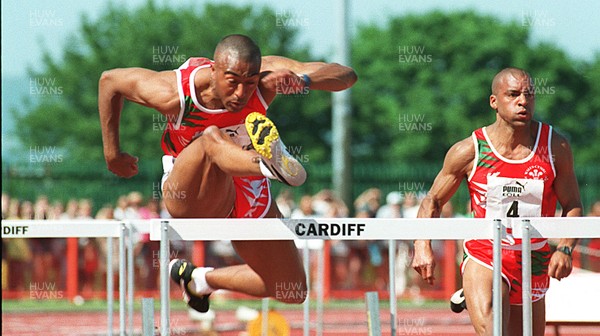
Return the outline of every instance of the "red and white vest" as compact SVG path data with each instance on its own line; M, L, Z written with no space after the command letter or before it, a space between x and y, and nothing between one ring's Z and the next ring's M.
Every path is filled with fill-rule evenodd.
M201 135L208 126L214 125L229 134L234 141L241 146L249 145L250 141L244 126L246 116L254 111L265 115L268 107L257 87L246 105L240 112L232 113L225 109L209 109L201 105L197 99L194 84L194 77L200 69L212 67L214 62L206 58L190 58L176 70L180 107L180 111L176 119L166 121L166 126L162 137L161 144L164 154L175 157L193 140Z
M486 132L486 128L479 128L471 134L475 146L476 158L473 168L468 178L468 187L471 197L471 207L475 218L486 218L495 219L525 217L551 217L555 216L557 198L554 189L553 183L556 175L551 148L552 134L552 127L546 124L539 123L537 135L534 147L531 152L526 158L518 160L512 160L502 157L496 150ZM512 232L509 227L507 239L503 239L503 245L520 245L521 241L512 237ZM542 245L547 240L535 237L532 241L533 250Z

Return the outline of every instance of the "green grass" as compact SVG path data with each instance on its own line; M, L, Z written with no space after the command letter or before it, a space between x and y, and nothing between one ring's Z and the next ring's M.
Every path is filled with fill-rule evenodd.
M2 300L2 313L22 313L45 312L61 312L80 311L91 312L106 311L107 305L106 300L87 300L81 305L76 305L72 302L68 300L28 300ZM244 306L255 309L261 309L261 300L236 300L215 298L211 303L211 308L218 310L234 310L241 306ZM330 300L324 303L324 309L365 309L365 302L362 300ZM398 303L398 309L431 309L448 308L448 303L444 301L426 301L423 305L419 306L415 305L409 301L401 300ZM303 305L291 305L271 300L269 306L274 309L279 310L301 310ZM172 299L170 303L171 310L183 310L188 309L182 300L178 300ZM134 309L137 311L141 310L141 299L134 299ZM380 304L381 309L389 309L389 301L381 299ZM157 312L160 308L160 300L155 297L155 308ZM316 308L316 300L311 298L311 309ZM114 308L118 312L119 303L115 299Z

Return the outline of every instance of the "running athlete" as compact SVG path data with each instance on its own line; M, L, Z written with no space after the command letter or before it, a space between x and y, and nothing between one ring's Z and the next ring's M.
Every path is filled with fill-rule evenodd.
M436 178L429 193L422 203L417 217L439 217L442 207L455 193L463 179L467 179L473 213L476 218L508 218L508 224L511 217L554 217L557 199L563 209L562 216L582 216L582 207L576 177L574 173L572 152L566 139L547 125L533 119L535 103L535 91L529 74L522 69L508 68L499 72L493 79L490 105L496 112L496 121L492 124L474 131L472 136L453 145L447 153L442 169ZM465 256L461 266L463 278L463 291L466 304L473 325L478 335L492 335L493 330L492 297L492 240L468 240L464 242ZM572 269L571 252L577 243L577 239L561 239L556 251L552 253L546 239L532 239L532 277L533 335L543 335L545 326L545 309L544 296L549 284L549 275L559 280L569 275ZM503 313L503 335L522 335L521 250L521 240L512 237L508 228L507 238L502 241ZM435 262L430 241L415 241L415 254L412 265L423 279L433 285Z
M248 36L231 35L222 39L216 47L213 60L202 58L191 58L175 71L157 72L140 68L113 69L102 73L99 85L99 107L105 158L109 170L121 177L131 177L138 173L138 159L119 149L119 119L124 99L155 109L165 116L168 121L162 140L164 174L162 183L164 203L173 218L274 218L281 215L270 193L269 179L275 179L292 186L300 186L306 179L304 168L286 151L275 126L266 116L266 109L278 93L307 92L309 87L313 90L340 91L351 87L358 78L351 68L333 63L310 62L304 63L278 56L262 56L259 48ZM289 303L303 303L306 293L306 279L294 241L236 241L232 244L246 264L216 269L194 266L189 261L176 259L170 262L171 278L183 287L184 298L193 309L204 312L209 308L208 296L216 289L226 289L260 297L273 297ZM283 288L294 288L298 293L278 293Z

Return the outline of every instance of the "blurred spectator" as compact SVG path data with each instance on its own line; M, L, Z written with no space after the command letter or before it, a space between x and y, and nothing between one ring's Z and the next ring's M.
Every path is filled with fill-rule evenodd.
M111 204L106 204L101 208L100 208L96 214L95 219L108 220L114 219L114 210Z
M107 285L103 282L106 278L107 267L110 267L107 263L107 241L106 237L101 239L97 239L98 250L99 254L99 260L98 271L95 278L101 277L101 279L96 279L97 282L103 283L102 289ZM118 283L119 256L118 251L118 244L117 239L113 239L113 244L112 246L113 250L112 257L113 279L114 283ZM110 220L114 219L114 207L110 204L106 204L101 208L100 208L96 214L95 219L100 220Z
M141 219L151 219L160 218L160 208L159 201L153 198L149 199L145 206L140 208L138 212Z
M34 206L34 219L39 220L44 220L49 218L49 202L47 196L43 195L39 195L37 199Z
M49 281L49 270L53 267L52 247L47 238L29 238L32 254L32 281L36 283L40 283ZM24 201L21 205L21 219L34 219L36 214L32 203L28 201ZM43 212L42 211L43 207L38 206L38 216L42 216Z
M356 198L354 205L356 213L355 217L360 218L375 218L378 210L380 206L381 193L380 189L376 188L370 188L365 191Z
M79 209L79 201L78 201L74 199L70 199L67 203L65 212L61 215L60 219L65 220L72 220L77 218L78 217Z
M418 208L419 210L419 204L418 199L416 193L412 192L408 192L404 194L404 202L402 208L403 217L406 218L417 218Z
M2 239L2 251L1 272L1 287L2 291L4 291L8 289L8 266L7 245L7 241L4 240L6 239ZM9 212L6 212L6 216L7 214ZM7 218L2 218L3 220Z
M284 218L290 218L292 211L296 208L295 204L293 194L290 189L286 189L281 189L281 191L278 195L275 200L278 207L280 211Z
M331 260L332 284L339 289L350 288L351 284L348 275L349 273L348 264L349 249L345 241L331 241ZM312 208L317 218L318 217L333 218L348 217L348 209L344 202L335 195L334 192L328 189L324 189L312 196Z
M600 238L591 238L581 242L587 253L582 253L584 264L583 262L583 266L587 269L596 272L600 272ZM600 217L600 199L591 205L590 212L586 215L589 217Z
M349 264L350 277L353 283L361 288L370 288L373 284L378 289L384 289L385 283L383 279L378 279L377 275L379 270L383 263L383 259L382 249L386 245L381 241L350 241L349 244L350 249ZM375 218L378 211L381 205L381 190L377 188L369 188L359 195L354 202L356 213L355 217L360 218Z
M402 218L402 210L403 196L401 192L397 191L394 191L389 193L386 197L386 204L380 207L376 215L377 218Z
M316 277L316 272L318 261L318 255L314 253L310 253L311 251L323 249L325 241L317 239L312 239L308 240L304 239L296 239L295 242L297 248L302 249L309 248L309 262L310 268L308 273L309 279L309 283L313 285L313 289L317 282ZM303 219L318 218L317 214L314 212L312 203L314 199L309 195L305 195L300 198L299 206L292 211L290 218L295 219ZM302 250L301 255L304 255Z
M3 192L2 195L1 201L2 217L0 218L5 219L9 218L8 217L8 212L11 198L10 197L8 194Z
M590 211L587 216L592 217L600 217L600 200L592 204Z
M139 273L138 280L141 287L147 290L154 290L158 288L159 275L158 268L154 267L155 261L159 255L160 245L160 241L151 241L148 233L145 233L140 236L139 241L136 245L135 249L136 253L136 266L138 267ZM138 212L142 220L143 219L151 219L160 218L159 210L159 202L155 199L150 199L144 207L139 208Z
M50 277L56 279L57 287L60 288L66 288L66 260L64 257L66 254L66 238L54 238L47 241L51 245L52 257L51 273L55 273ZM60 201L54 201L49 210L49 219L56 220L64 219L65 213L63 203Z
M334 192L328 189L324 189L319 192L313 196L313 208L318 217L334 218L338 218L347 217L349 213L348 208L345 204L340 198L336 196Z
M34 282L47 281L53 281L55 285L60 287L62 283L61 261L58 259L63 259L65 242L65 238L43 238L39 239L32 239L32 243L35 247L36 254L34 254ZM53 215L47 195L40 195L36 200L34 207L34 219L39 220L46 220L51 219ZM42 251L43 255L38 255L37 251Z
M83 293L90 293L95 289L96 275L99 274L99 259L100 259L98 242L96 238L81 238L79 241L80 246L79 253L80 251L79 257L80 263L79 267L80 275L80 288Z
M80 289L84 292L90 292L94 289L95 275L99 269L99 249L98 244L95 238L81 238L78 240L79 244L79 261L80 283ZM77 219L87 220L92 219L93 209L92 201L88 199L80 199Z
M128 194L127 199L128 206L125 212L125 219L141 219L140 210L143 203L143 195L139 192L135 191Z
M49 218L47 219L57 220L61 219L64 213L64 206L62 202L60 201L55 201L50 208L49 213Z
M118 197L115 209L114 210L114 218L118 220L122 220L126 218L126 213L128 205L128 203L127 196L123 195Z
M29 289L26 284L31 276L30 265L32 258L32 252L28 244L28 240L24 238L13 238L9 239L6 239L3 246L6 245L6 253L8 269L10 269L8 276L8 290L24 290ZM14 198L10 200L10 203L7 210L7 219L13 220L24 219L32 219L33 215L32 210L29 210L29 218L23 218L21 212L23 208L19 200Z
M396 295L401 295L405 292L407 285L407 274L409 255L409 246L407 241L396 241L397 250L396 253L396 262L395 266L396 270L395 277L396 291ZM391 191L386 197L386 204L379 209L377 213L377 218L401 218L402 216L403 193L398 191ZM384 279L389 275L380 273L383 268L380 267L379 279Z
M290 218L295 219L299 219L314 218L318 217L313 208L312 204L313 200L312 196L308 195L305 195L301 197L298 208L294 209L291 214Z
M79 203L78 211L77 215L77 219L82 219L86 220L93 219L92 215L93 213L93 205L91 200L87 199L81 199Z

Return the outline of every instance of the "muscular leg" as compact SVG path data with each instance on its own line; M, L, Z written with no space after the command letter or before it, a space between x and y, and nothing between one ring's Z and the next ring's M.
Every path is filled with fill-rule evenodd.
M475 329L478 335L493 335L493 298L492 294L493 280L493 271L483 266L472 260L468 260L463 275L463 285L465 297L471 322ZM503 280L502 285L503 307L503 334L507 336L507 331L509 316L509 289L507 284Z
M260 297L272 297L280 301L288 303L300 303L304 301L307 292L306 283L306 277L298 251L293 241L233 241L233 245L239 255L247 264L217 269L207 273L206 278L209 285L215 289L226 289ZM281 217L274 202L266 217Z
M532 304L532 308L533 322L532 320L533 331L532 336L543 336L545 333L545 301L546 300L542 299L537 301ZM510 310L510 314L511 318L509 322L508 331L509 329L509 335L513 335L518 336L523 334L522 329L523 324L522 315L522 306L518 305L511 305Z
M262 176L257 159L258 155L255 151L243 150L217 128L212 125L204 131L203 135L196 139L185 148L176 159L173 169L164 183L163 196L167 209L174 218L222 218L227 216L232 208L235 195L233 183L231 176Z
M232 209L235 198L235 191L232 176L262 176L259 165L259 156L256 152L243 150L228 137L215 127L209 127L204 131L203 135L188 145L179 155L172 170L164 184L163 193L165 204L171 215L176 218L222 218L227 216ZM303 302L306 296L306 279L300 258L293 241L236 241L232 244L240 256L247 264L212 270L206 273L206 283L214 289L226 289L261 297L271 296L283 302L296 303ZM266 217L281 217L274 201Z

